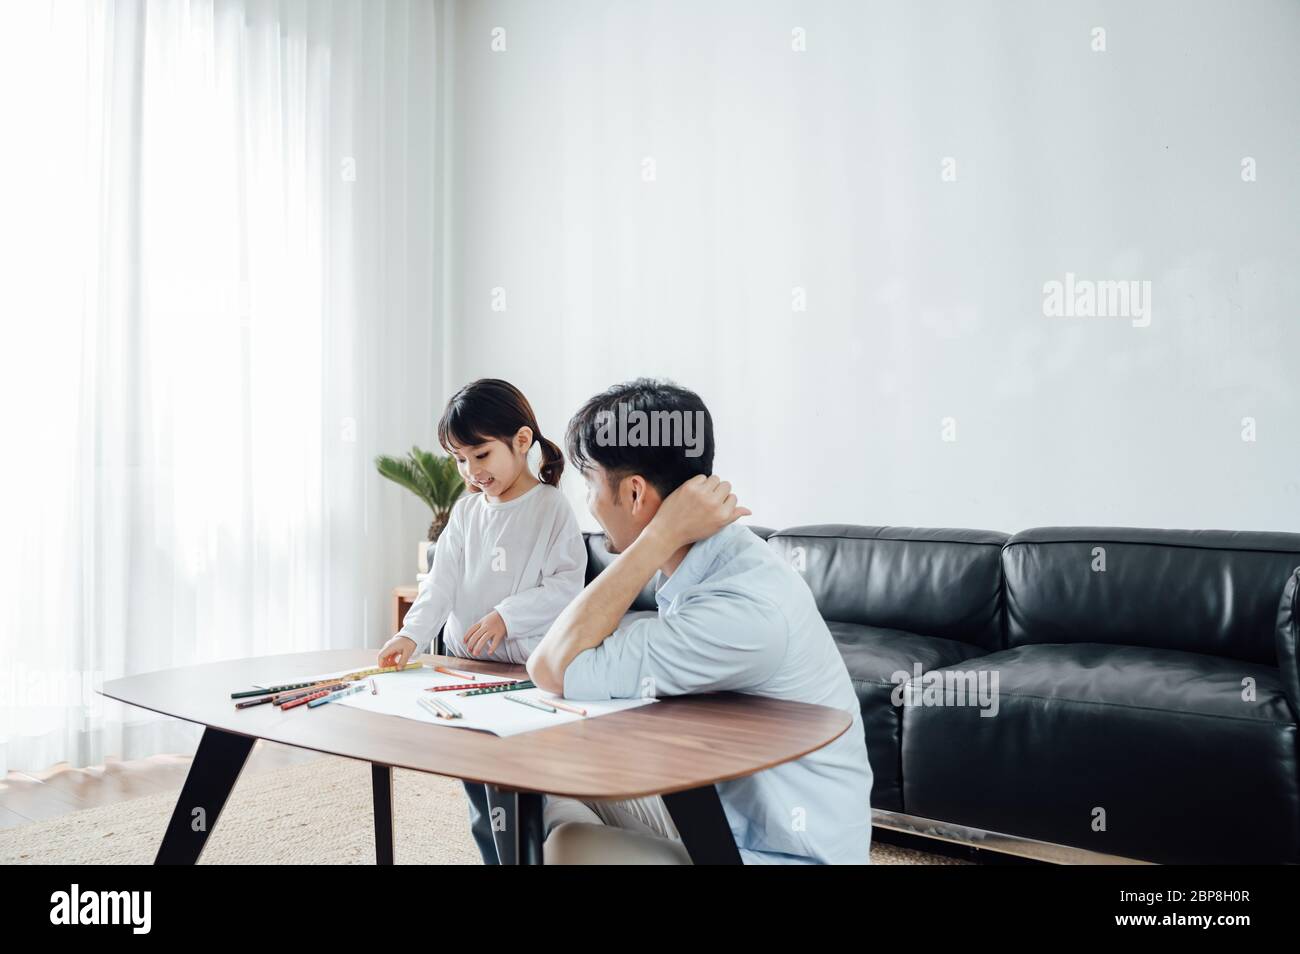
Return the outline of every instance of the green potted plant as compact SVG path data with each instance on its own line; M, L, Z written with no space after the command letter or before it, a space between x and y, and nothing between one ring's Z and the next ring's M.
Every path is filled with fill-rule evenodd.
M414 445L406 458L398 458L382 455L375 458L375 465L381 475L408 489L429 506L434 514L428 532L428 542L436 542L447 525L452 507L465 489L454 458L432 454Z

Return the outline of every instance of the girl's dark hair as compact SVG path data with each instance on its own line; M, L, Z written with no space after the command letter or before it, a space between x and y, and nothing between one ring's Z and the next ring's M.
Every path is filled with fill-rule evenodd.
M465 447L478 445L497 438L510 445L520 428L526 426L531 429L535 443L540 443L542 457L538 477L545 483L558 487L564 468L564 457L558 445L542 436L534 411L525 396L515 387L504 380L487 378L477 380L461 388L449 401L438 423L437 432L439 443L448 453L452 453L451 443ZM470 485L471 492L478 492L479 488Z

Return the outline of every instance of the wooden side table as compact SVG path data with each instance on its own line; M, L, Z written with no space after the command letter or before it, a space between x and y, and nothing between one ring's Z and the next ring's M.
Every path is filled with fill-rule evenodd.
M419 587L418 583L393 587L393 627L390 635L396 634L402 626L407 612L418 595ZM437 632L429 651L437 654L443 652L443 631L445 627Z
M393 622L392 633L396 633L403 624L406 613L410 608L418 593L418 584L410 584L393 587Z

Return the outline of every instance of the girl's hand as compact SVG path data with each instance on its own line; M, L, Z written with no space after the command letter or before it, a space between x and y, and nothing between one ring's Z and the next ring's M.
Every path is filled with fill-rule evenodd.
M490 654L495 652L507 634L506 623L495 609L480 620L466 632L464 639L466 645L472 655L479 656L485 652Z
M378 668L385 668L394 666L405 667L416 647L416 643L408 637L395 635L380 650L378 656Z

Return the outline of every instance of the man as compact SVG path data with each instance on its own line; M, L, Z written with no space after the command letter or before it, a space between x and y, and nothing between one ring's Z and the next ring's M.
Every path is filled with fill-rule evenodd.
M577 700L681 695L725 690L838 707L852 715L852 726L833 743L794 761L716 787L744 863L865 863L869 862L871 774L858 704L842 659L804 581L764 541L734 520L749 513L711 471L714 447L711 415L696 393L670 384L640 379L593 396L569 422L568 455L587 483L588 507L605 532L609 551L620 554L562 613L527 660L529 675L542 688ZM559 797L546 799L547 863L611 862L690 863L661 797L589 804ZM658 614L620 624L635 598L656 572Z

